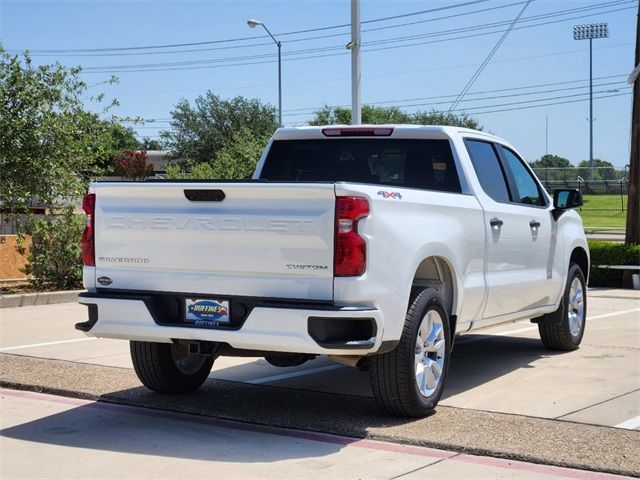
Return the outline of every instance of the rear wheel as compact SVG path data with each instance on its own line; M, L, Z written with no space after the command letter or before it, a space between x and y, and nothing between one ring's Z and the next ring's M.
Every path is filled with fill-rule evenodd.
M184 393L193 391L202 385L209 375L215 358L209 355L189 354L185 343L171 343L173 344L130 341L130 350L135 372L142 383L148 388L157 392L166 393Z
M435 289L424 289L416 295L407 313L403 332L398 346L391 352L374 356L370 360L370 376L373 393L379 405L390 413L403 416L419 417L428 414L434 409L442 394L449 365L451 338L449 317L443 303Z
M555 318L554 322L538 324L540 337L545 347L552 350L569 351L577 349L583 337L586 323L587 304L586 289L586 284L582 270L577 264L571 262L568 274L567 283L563 299L558 310L549 316Z

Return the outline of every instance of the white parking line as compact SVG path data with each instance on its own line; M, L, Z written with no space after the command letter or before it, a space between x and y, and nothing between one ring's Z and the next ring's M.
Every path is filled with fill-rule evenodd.
M636 416L627 420L616 425L615 424L615 428L630 429L634 429L640 427L640 416Z
M533 325L522 328L494 333L489 333L483 336L481 331L476 332L482 336L467 338L462 337L461 339L456 341L456 344L465 344L485 340L487 336L507 336L519 333L528 332L528 331L537 330L537 325ZM630 313L640 312L640 308L633 309L592 316L587 316L587 321L597 320ZM473 330L468 333L474 333Z
M602 314L597 316L591 317L587 316L587 320L594 320L598 319L611 317L615 316L629 313L640 312L640 308L636 308L634 309L626 310L617 312L613 312L606 314Z
M244 381L244 383L255 384L260 384L277 381L283 380L285 379L314 374L342 368L346 366L339 364L335 364L322 367L315 368L302 370L276 375L268 376L250 380Z
M12 351L14 350L31 348L56 345L85 341L92 340L97 340L97 337L85 337L81 338L65 340L49 342L33 344L22 345L10 347L0 348L0 352Z

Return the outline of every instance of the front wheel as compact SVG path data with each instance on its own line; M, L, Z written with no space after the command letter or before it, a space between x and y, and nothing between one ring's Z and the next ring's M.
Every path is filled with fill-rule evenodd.
M579 347L585 331L587 306L586 284L582 270L577 264L571 263L569 268L567 282L563 298L557 311L549 315L554 320L549 323L538 323L540 337L545 347L552 350L567 351L575 350Z
M185 393L193 391L200 387L207 378L212 368L214 360L213 356L189 354L185 343L159 343L130 341L130 351L135 372L142 383L151 390L162 393Z
M449 365L451 338L449 316L442 300L435 289L423 289L414 299L407 313L400 343L393 351L372 357L370 363L370 376L372 391L379 405L390 413L397 415L415 417L425 416L434 409L442 394Z

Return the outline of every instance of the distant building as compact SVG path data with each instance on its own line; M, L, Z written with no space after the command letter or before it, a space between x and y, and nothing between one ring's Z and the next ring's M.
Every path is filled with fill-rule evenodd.
M153 164L154 168L154 173L164 173L168 164L176 161L171 151L163 150L147 150L147 160L148 164Z

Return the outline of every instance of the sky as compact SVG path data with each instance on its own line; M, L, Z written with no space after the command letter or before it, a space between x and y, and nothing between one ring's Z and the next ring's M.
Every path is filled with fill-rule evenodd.
M108 99L118 98L120 105L110 112L122 116L143 118L147 122L133 126L139 137L157 138L159 131L168 128L172 109L182 97L190 101L209 90L225 99L239 95L277 105L277 48L262 28L249 29L247 19L259 19L282 43L283 123L290 126L305 124L322 105L351 105L351 56L345 46L350 40L350 0L158 1L0 1L0 42L11 54L30 50L35 64L61 63L68 66L81 65L92 94L105 93ZM594 155L622 168L629 162L632 95L626 79L633 68L638 0L533 0L456 109L475 117L485 130L509 140L529 162L547 153L563 156L575 164L589 157L589 40L574 41L572 27L577 24L608 22L609 38L593 40ZM383 106L398 106L408 112L448 109L527 2L515 0L390 1L362 0L361 102ZM113 75L119 78L118 84L103 84ZM173 48L166 45L191 44Z

